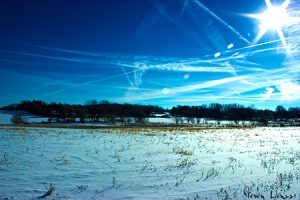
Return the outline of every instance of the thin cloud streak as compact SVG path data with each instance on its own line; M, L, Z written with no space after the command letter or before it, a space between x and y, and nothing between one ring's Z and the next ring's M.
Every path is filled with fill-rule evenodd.
M171 88L170 89L170 93L169 91L168 95L163 96L162 92L160 91L158 91L151 93L138 96L128 96L121 98L117 98L113 100L119 101L123 101L121 102L128 101L136 101L152 99L157 98L164 98L174 96L183 93L191 92L197 90L208 88L216 87L216 86L231 82L237 81L242 79L242 77L229 77L231 78L226 78L218 80L209 81L202 83L188 85L179 87Z
M234 28L218 16L208 8L204 5L198 0L193 0L193 2L203 9L218 21L222 24L224 25L230 30L238 36L239 38L240 39L247 43L249 45L252 43L242 35Z
M52 59L69 62L76 62L93 65L106 64L120 66L123 73L111 76L98 80L89 81L78 85L70 85L62 90L56 92L51 94L58 94L67 90L83 86L87 86L118 77L125 76L132 88L136 88L143 80L143 74L149 70L154 70L199 73L203 72L218 73L228 73L229 78L212 80L195 84L170 88L170 93L163 96L160 89L153 91L148 94L140 95L137 99L133 93L131 97L127 96L120 98L125 98L135 100L145 100L159 98L167 98L179 94L186 94L206 88L212 88L231 83L235 88L233 89L237 91L242 95L248 92L273 85L278 85L278 82L284 78L288 81L294 82L300 77L295 74L300 71L293 59L286 61L285 66L276 71L270 71L262 68L259 63L247 60L248 57L257 54L261 54L276 51L281 47L271 47L256 49L254 48L263 47L278 42L278 40L252 45L238 49L225 52L229 55L215 59L206 59L194 58L180 59L159 57L137 56L130 56L119 54L110 55L105 53L97 53L79 52L71 50L65 50L54 48L50 49L54 51L69 53L75 53L84 56L91 56L95 59L79 58L75 59L73 58L40 54L0 50L0 52L25 56L36 57L48 59ZM224 95L218 95L222 98L230 98L226 95L236 95L236 92L231 89L231 93L227 91ZM241 72L247 72L246 76L237 76ZM293 54L299 54L299 50L294 50ZM129 73L133 75L133 80L129 77ZM247 82L249 83L246 88L243 84ZM134 69L127 73L126 69ZM241 86L234 83L241 82ZM21 63L15 60L16 64L21 64ZM236 52L230 56L231 52ZM231 80L224 82L221 80ZM103 57L98 58L99 54ZM282 73L288 70L288 73ZM10 62L8 59L4 61ZM277 68L280 66L274 66Z

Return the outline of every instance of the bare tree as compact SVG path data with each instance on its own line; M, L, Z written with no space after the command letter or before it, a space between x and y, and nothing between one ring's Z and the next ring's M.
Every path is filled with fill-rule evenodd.
M23 116L19 115L13 115L11 118L11 122L14 124L24 124L28 123Z

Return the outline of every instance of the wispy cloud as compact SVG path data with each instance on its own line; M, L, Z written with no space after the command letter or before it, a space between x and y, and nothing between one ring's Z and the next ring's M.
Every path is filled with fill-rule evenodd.
M271 96L275 90L275 89L271 87L267 87L265 93L261 94L263 100L268 100L272 97Z
M282 100L293 101L300 100L300 85L298 83L288 82L284 82L280 84L277 87L278 90Z
M296 25L286 30L289 34L287 42L290 47L290 53L282 51L282 46L276 45L281 40L275 40L258 44L245 46L241 48L220 51L220 55L215 59L213 50L207 57L179 58L165 57L142 55L133 55L118 53L93 52L56 48L46 46L17 43L15 44L29 46L31 51L26 52L2 49L0 53L0 62L5 64L28 65L38 64L31 61L38 58L44 61L52 60L71 70L74 63L80 64L84 70L92 70L91 66L100 69L98 73L94 73L92 78L87 76L84 80L78 81L75 75L69 79L55 79L50 77L37 79L37 86L31 87L33 91L41 90L56 85L61 86L48 92L47 97L62 95L68 91L84 91L90 89L96 93L101 93L101 90L117 89L121 92L114 96L113 100L125 102L153 102L157 101L182 103L186 102L207 101L246 102L250 103L275 101L282 102L298 102L300 98L300 25ZM192 2L200 7L246 42L245 38L231 26L197 0L190 1L186 0L183 5L183 11ZM155 4L156 8L167 18L188 32L185 26L173 16L160 4ZM107 74L101 73L101 69L110 70ZM274 57L280 57L279 61L273 61ZM48 50L41 53L40 49ZM293 12L300 13L299 9ZM108 85L104 84L111 81Z
M242 52L226 55L226 57L206 59L195 58L181 59L140 56L143 58L132 56L121 56L114 59L109 59L113 56L104 57L105 53L99 53L102 57L100 58L93 55L89 54L93 58L72 58L60 56L44 55L33 53L20 52L0 50L0 52L32 57L41 57L47 59L53 59L61 61L87 63L93 65L97 65L101 63L108 63L111 65L120 66L123 72L107 77L89 81L79 84L64 85L65 87L52 93L49 93L50 96L59 94L71 89L98 84L104 81L121 77L125 77L130 84L130 87L135 88L143 83L143 76L146 71L169 71L189 73L226 73L229 78L215 79L217 80L202 81L199 83L184 85L180 87L172 87L172 85L168 86L169 93L162 93L162 89L158 89L142 95L135 96L134 93L130 93L131 96L126 95L118 100L129 101L146 100L158 98L166 98L171 96L175 96L179 94L195 92L196 91L207 88L213 88L225 84L232 83L233 89L230 90L233 96L237 91L241 94L260 88L267 87L270 85L275 85L283 78L282 74L286 69L285 67L270 71L262 68L259 64L247 60L248 57L257 54L268 52L269 48L265 49L261 48L259 50L251 49L251 51ZM297 78L290 79L300 67L297 68L293 68L293 74L287 73L285 78L288 80L293 80ZM232 82L248 83L248 85L242 84L234 84ZM242 72L246 72L246 75L242 76L237 75ZM228 98L229 91L226 96L222 97ZM79 55L83 57L84 53Z
M203 89L216 87L217 86L231 82L237 81L242 79L244 77L229 77L231 78L226 78L218 80L209 81L202 83L187 85L179 87L169 88L168 87L168 92L167 94L163 92L160 90L142 95L136 96L127 96L114 99L117 101L136 101L152 99L157 98L170 98L170 97L184 93L190 92Z

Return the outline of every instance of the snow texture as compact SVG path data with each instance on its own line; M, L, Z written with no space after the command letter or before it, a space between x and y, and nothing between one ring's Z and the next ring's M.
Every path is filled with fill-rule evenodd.
M250 199L251 195L264 195L265 199L270 199L270 195L293 195L293 199L299 199L300 183L300 128L269 128L225 129L195 129L189 128L141 129L63 129L8 127L0 127L0 199L30 199L37 198L46 193L51 184L55 189L48 199L192 199Z

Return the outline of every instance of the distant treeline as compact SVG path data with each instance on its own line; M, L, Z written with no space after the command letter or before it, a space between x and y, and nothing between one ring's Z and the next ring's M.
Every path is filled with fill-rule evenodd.
M82 123L89 121L90 122L121 123L129 123L128 119L129 120L134 120L134 123L144 123L146 118L150 117L151 113L162 113L165 111L162 107L147 105L121 104L113 103L106 101L97 102L96 100L92 100L88 101L85 105L76 105L56 103L46 103L42 101L36 100L31 101L23 101L18 104L14 104L3 107L2 110L21 110L26 111L32 114L41 116L48 117L50 122L67 122L72 123L78 120Z
M76 105L56 103L46 103L42 101L35 100L33 101L24 101L18 104L12 104L1 108L4 110L23 110L33 114L49 118L51 122L74 122L79 121L82 123L89 121L89 122L130 123L130 120L134 120L133 123L144 123L147 118L151 117L154 113L159 114L170 113L170 115L174 117L176 123L178 124L182 122L184 117L188 123L200 123L200 119L232 120L237 123L240 121L256 121L264 123L275 120L280 121L287 121L296 119L300 119L300 108L296 107L287 109L282 106L277 106L275 111L269 110L257 109L252 106L247 107L237 104L221 104L215 103L207 105L193 106L178 106L171 109L165 109L159 106L145 105L125 104L111 103L107 101L98 102L95 100L90 100L84 105Z
M174 107L169 111L175 118L177 124L181 119L179 118L183 116L187 118L188 122L191 121L198 120L202 118L207 118L219 120L232 120L237 123L240 121L255 121L264 123L275 120L278 121L288 121L298 119L300 119L300 108L296 107L297 108L292 108L286 109L282 106L277 106L275 111L264 109L257 109L252 106L246 107L242 105L236 104L223 104L225 105L215 103L213 104L197 106L180 106Z

